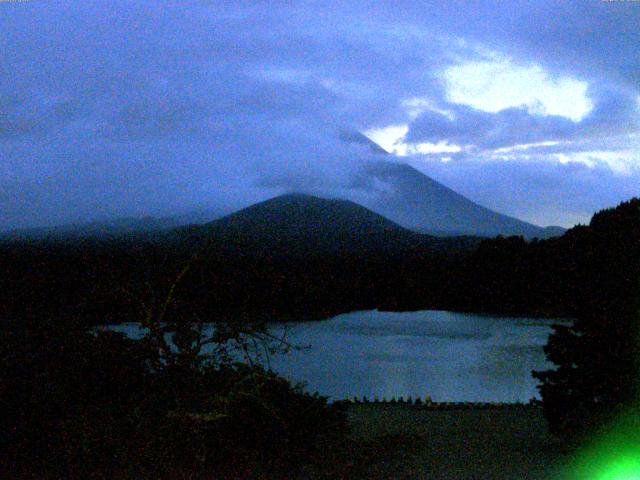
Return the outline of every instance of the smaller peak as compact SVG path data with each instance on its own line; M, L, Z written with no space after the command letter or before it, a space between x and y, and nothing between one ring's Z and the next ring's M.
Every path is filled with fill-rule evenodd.
M273 200L278 199L310 199L319 198L312 195L296 191L292 191L294 192L288 192L272 198Z
M280 204L285 204L289 203L300 204L311 204L315 203L328 201L326 199L309 194L296 191L288 192L268 199L255 205Z
M246 209L260 209L307 208L317 208L321 206L326 206L337 202L347 202L345 201L324 198L309 194L296 191L292 191L265 200L248 207Z

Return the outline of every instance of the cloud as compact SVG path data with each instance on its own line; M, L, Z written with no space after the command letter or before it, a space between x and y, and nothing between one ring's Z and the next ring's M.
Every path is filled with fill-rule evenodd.
M407 141L411 143L446 141L460 145L471 146L486 150L524 144L552 141L559 141L636 132L640 130L640 109L635 95L621 90L606 89L593 92L594 108L582 121L575 122L563 116L531 113L526 106L505 108L494 113L459 104L446 104L448 114L430 110L422 113L410 124Z
M579 121L591 110L592 104L586 95L587 83L568 77L553 79L538 65L517 65L507 59L494 58L488 61L471 62L449 67L443 74L447 87L447 99L453 103L468 105L479 110L495 113L513 107L523 108L532 113L567 117L574 121Z
M410 126L407 141L411 143L419 143L423 142L436 143L441 141L486 150L522 144L565 139L573 136L576 128L572 121L560 116L542 116L529 113L526 108L508 108L495 113L486 112L465 106L455 105L450 105L450 109L453 113L453 119L433 111L423 113Z

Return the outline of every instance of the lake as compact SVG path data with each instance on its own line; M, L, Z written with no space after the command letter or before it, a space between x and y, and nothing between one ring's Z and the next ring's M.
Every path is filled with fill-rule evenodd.
M533 397L539 398L531 371L549 368L543 349L555 320L526 318L510 318L440 311L396 312L362 311L337 316L324 321L292 323L273 326L274 333L286 328L288 341L309 347L271 358L271 368L294 382L305 382L307 391L317 392L334 400L365 396L369 399L430 396L433 401L527 402ZM122 326L117 329L132 333L131 327Z

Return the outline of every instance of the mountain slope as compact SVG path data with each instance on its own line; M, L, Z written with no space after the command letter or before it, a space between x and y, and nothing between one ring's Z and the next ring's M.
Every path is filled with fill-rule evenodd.
M475 239L464 238L444 239L413 232L362 206L348 200L326 199L304 194L286 194L259 203L217 220L201 226L191 226L175 231L178 237L194 239L214 239L228 247L241 248L245 251L270 255L285 255L354 254L390 253L414 249L429 251L454 251L478 243Z
M364 168L359 181L366 188L377 193L361 201L366 207L410 229L435 235L474 235L490 237L501 235L521 235L527 238L546 238L562 234L564 230L559 227L543 228L493 211L481 206L434 180L409 165L380 160L369 164Z

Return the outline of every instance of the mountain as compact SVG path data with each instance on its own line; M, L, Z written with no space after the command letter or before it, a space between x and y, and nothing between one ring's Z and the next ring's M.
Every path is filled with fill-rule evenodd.
M477 244L477 239L463 237L447 239L435 237L411 231L364 207L348 200L319 198L315 196L295 193L282 195L256 204L204 225L194 225L174 230L177 239L186 238L194 240L214 239L223 245L261 254L294 256L301 255L390 253L409 250L440 251L456 251Z
M374 212L386 218L397 227L401 226L412 231L441 237L452 236L476 236L487 237L520 235L528 239L536 237L543 239L562 235L566 229L559 227L540 227L491 210L474 202L408 165L389 160L390 154L361 133L345 131L340 134L341 141L362 145L367 153L380 159L367 162L355 168L352 185L340 194L343 199L356 202L337 210L352 210L349 221L360 222L367 216L361 211L355 212L356 203L367 208L369 217ZM230 212L230 205L219 205L215 208L202 209L178 216L158 218L125 219L55 227L0 232L0 240L10 240L34 238L76 238L86 236L147 236L183 225L205 223ZM239 222L238 218L246 216L247 228L242 236L247 237L248 230L259 227L263 228L262 233L268 236L282 235L287 232L286 228L276 229L276 224L261 225L257 218L272 218L278 220L276 211L292 209L290 213L301 222L294 225L306 225L316 215L323 221L329 221L331 216L322 216L322 210L326 208L325 215L338 205L315 205L317 212L294 211L301 201L301 197L287 196L272 204L270 200L248 208L228 217L216 227L215 222L208 224L208 228L219 228L226 222ZM329 190L319 189L307 192L326 197ZM357 234L350 241L355 244L362 235ZM309 209L313 202L307 198ZM247 218L253 216L257 217L250 222ZM286 227L280 222L278 227ZM405 231L402 236L408 238ZM307 214L312 217L304 219Z
M383 160L367 164L363 169L357 181L360 187L375 194L365 196L360 202L368 208L394 221L408 229L439 236L462 235L470 235L487 237L521 235L529 239L534 237L545 238L561 235L565 230L560 227L551 227L543 228L491 210L472 201L408 165Z
M543 239L562 235L566 230L561 227L540 227L491 210L472 201L407 164L392 161L389 153L365 135L356 131L343 131L340 136L342 141L362 145L368 154L372 153L380 159L365 163L354 179L354 188L362 192L349 197L353 200L411 230L440 236L461 235L470 235L487 237L521 235L528 239L536 237Z

